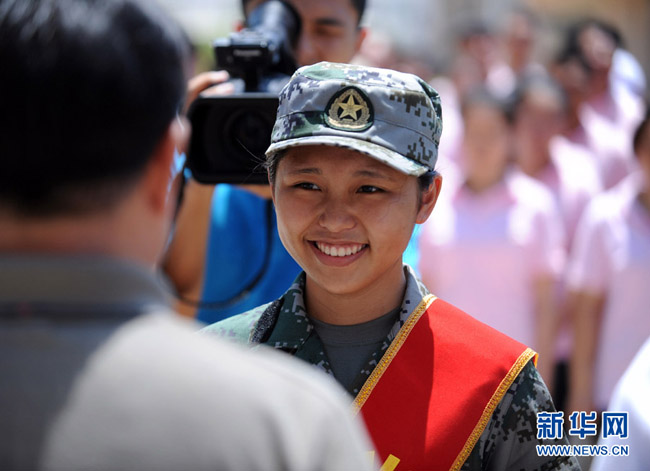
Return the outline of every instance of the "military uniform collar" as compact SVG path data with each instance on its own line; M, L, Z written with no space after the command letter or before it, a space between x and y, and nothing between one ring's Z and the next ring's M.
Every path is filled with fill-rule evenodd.
M266 343L276 348L287 350L297 350L302 346L313 331L314 327L307 315L304 298L304 293L306 277L305 272L301 272L289 288L281 298L282 302L276 325Z
M331 368L321 341L316 332L306 310L304 296L306 275L303 271L296 279L290 288L280 299L281 303L274 328L264 343L275 348L285 351L318 367L327 373L331 373ZM383 354L413 311L429 292L409 266L404 264L404 269L406 277L406 288L398 318L379 351L375 352L361 371L350 392L355 396L380 359Z

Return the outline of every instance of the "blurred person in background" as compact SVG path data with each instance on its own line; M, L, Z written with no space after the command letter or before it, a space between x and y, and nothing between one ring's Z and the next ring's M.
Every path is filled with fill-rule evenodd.
M605 188L610 188L635 169L636 165L631 146L632 136L645 111L645 106L640 96L625 86L618 86L612 71L615 52L620 49L621 38L619 32L611 25L602 21L590 19L573 24L568 33L566 48L571 52L581 55L591 70L587 91L587 99L581 111L581 120L587 132L591 145L599 159L598 168Z
M441 140L440 151L440 165L445 174L456 173L460 164L462 149L463 121L460 108L463 97L472 90L486 85L488 76L492 68L492 64L498 55L497 41L486 22L477 19L461 23L456 38L456 49L447 74L434 77L431 83L439 92L445 108L445 139Z
M647 114L633 137L633 147L641 169L627 177L612 189L594 199L585 212L577 232L574 251L567 276L569 288L574 292L578 300L574 314L574 353L571 366L571 410L604 410L607 406L616 383L636 352L650 334L650 318L647 314L650 301L648 286L650 279L650 121Z
M531 74L538 74L544 72L544 66L536 61L534 57L537 45L540 25L540 21L535 12L523 6L519 6L510 11L506 18L505 26L502 31L502 35L505 48L505 60L515 76L519 79Z
M170 232L180 180L174 149L183 149L189 134L188 122L178 114L184 99L188 47L183 32L151 3L128 0L3 0L0 4L0 85L5 92L0 110L0 136L3 169L0 176L0 470L93 470L97 469L170 470L316 470L371 469L365 453L371 446L360 424L352 421L336 385L288 358L268 353L259 355L196 334L197 325L174 314L154 273Z
M532 10L519 6L508 11L498 28L493 28L487 21L476 19L466 22L460 31L457 41L457 51L450 67L449 77L438 76L431 83L438 89L445 104L446 120L445 140L441 143L442 165L448 162L453 171L461 159L462 121L460 114L460 103L468 92L479 87L486 87L493 93L502 98L510 96L519 81L528 76L546 74L546 68L535 60L534 55L538 39L539 20Z
M174 237L164 263L164 270L171 280L180 299L176 309L189 316L195 316L201 321L211 323L242 312L280 296L299 272L299 267L283 247L277 233L277 223L268 185L202 185L190 179L186 187L183 205L180 210ZM288 0L301 18L302 24L300 34L294 49L294 55L298 65L306 65L325 60L348 63L359 50L367 33L361 22L365 8L365 0L333 0L328 2ZM196 96L201 90L221 82L207 92L219 94L230 94L234 92L224 72L207 72L196 77L190 82L191 96ZM242 0L242 6L246 18L263 0Z
M487 86L499 95L506 96L512 93L519 82L530 75L542 75L546 73L545 66L536 61L534 55L536 51L540 24L540 20L532 10L523 6L517 6L508 12L498 32L498 45L501 58L499 67L490 73L487 78Z
M488 22L478 18L465 21L460 27L457 42L458 51L451 67L451 75L454 80L459 95L464 96L465 92L473 89L477 86L489 84L491 75L497 73L504 64L500 53L497 35L493 28Z
M527 175L538 180L550 189L555 198L563 220L567 247L569 251L580 215L591 198L601 191L601 183L588 150L582 146L574 144L560 134L565 126L567 111L566 97L557 83L547 76L533 76L524 80L518 85L512 100L514 119L515 161L519 168Z
M565 249L567 255L571 253L575 230L582 212L591 199L601 190L601 183L590 153L585 147L571 142L560 134L565 127L567 112L566 98L558 84L547 76L531 76L521 82L516 89L513 100L515 155L516 164L527 175L537 180L548 188L553 196L563 222ZM554 380L554 398L559 409L563 408L567 394L568 380L567 366L572 346L572 337L567 313L572 309L573 298L566 295L562 279L557 286L558 296L560 301L559 328L557 335L556 358L556 376Z
M591 72L591 68L581 54L564 49L559 53L550 66L552 76L562 88L566 99L566 110L564 122L564 128L561 132L563 136L576 145L585 147L592 155L593 165L598 167L599 161L595 154L596 150L591 147L591 142L581 118L581 111L589 95L589 87Z
M456 305L481 321L523 343L533 346L540 354L539 370L548 385L553 380L554 348L558 308L554 287L562 274L564 263L563 227L553 197L545 187L512 166L511 124L506 102L482 87L470 92L463 101L464 134L462 147L461 176L457 182L446 180L446 188L438 203L435 216L424 225L420 242L420 270L424 283L438 296Z

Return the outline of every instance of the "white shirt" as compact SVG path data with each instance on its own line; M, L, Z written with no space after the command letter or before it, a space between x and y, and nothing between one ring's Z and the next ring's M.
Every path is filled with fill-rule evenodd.
M135 319L117 331L107 343L91 357L65 408L51 429L43 460L44 468L50 470L98 469L181 470L312 470L373 469L367 452L372 449L360 424L352 418L345 393L323 375L285 355L269 350L251 352L221 340L199 335L187 323L170 315L152 314Z
M494 187L477 195L463 185L443 192L432 216L424 226L420 241L421 254L420 271L423 280L434 294L464 310L479 320L523 343L535 346L535 320L533 283L538 277L547 276L558 277L564 266L564 255L561 222L551 195L542 185L517 171L513 171Z
M591 471L605 471L613 469L619 469L627 471L640 471L647 470L650 462L650 403L650 351L650 337L633 360L615 388L608 410L613 411L628 412L628 438L609 437L603 440L602 435L598 445L625 445L629 446L629 456L624 457L610 456L596 456L592 463Z
M605 295L606 299L600 336L597 349L594 386L596 406L603 408L607 405L614 387L624 370L650 333L650 214L639 202L638 195L643 183L640 173L635 173L612 189L594 199L585 212L576 235L575 248L567 275L569 287L573 290Z

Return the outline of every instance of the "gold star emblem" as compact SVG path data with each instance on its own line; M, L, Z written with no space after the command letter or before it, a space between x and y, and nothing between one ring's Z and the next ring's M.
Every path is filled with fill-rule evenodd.
M363 105L360 105L356 103L352 94L349 94L347 102L340 102L338 105L343 112L339 115L339 119L350 116L355 122L358 118L357 112L362 109L363 109Z
M371 103L362 91L353 87L348 87L337 93L333 96L326 109L326 123L331 127L337 129L355 131L363 131L372 125L372 110Z

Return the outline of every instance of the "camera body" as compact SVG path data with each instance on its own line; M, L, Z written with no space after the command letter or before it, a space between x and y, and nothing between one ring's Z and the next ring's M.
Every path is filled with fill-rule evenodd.
M267 173L263 167L264 152L270 143L271 134L277 111L279 93L297 67L293 54L293 48L300 31L300 19L293 7L279 0L271 0L261 4L249 15L247 28L226 38L217 39L213 44L218 68L228 70L236 92L228 96L199 97L190 107L188 114L193 130L188 153L188 166L196 180L202 183L268 183Z

